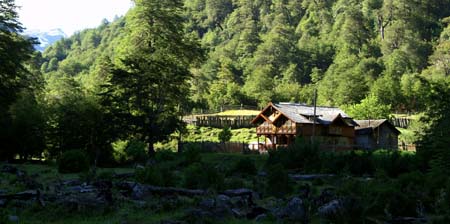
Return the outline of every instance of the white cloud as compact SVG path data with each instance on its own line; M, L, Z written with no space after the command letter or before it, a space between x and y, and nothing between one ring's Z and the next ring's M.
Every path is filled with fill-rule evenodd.
M91 28L100 25L101 21L105 18L111 21L116 15L124 15L132 5L131 0L16 0L16 5L22 7L18 10L19 14L19 19L26 29L31 29L48 30L56 28L61 28L66 34L70 35L74 32L87 28Z

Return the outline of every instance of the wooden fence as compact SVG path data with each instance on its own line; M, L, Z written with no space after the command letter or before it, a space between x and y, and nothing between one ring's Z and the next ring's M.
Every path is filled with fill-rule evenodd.
M192 111L190 111L190 113L195 114L201 114L199 115L206 114L214 114L229 110L257 110L259 111L264 109L256 106L246 105L227 105L225 106L220 107L222 108L214 109L195 109Z
M411 123L411 119L407 118L404 118L400 117L398 118L394 118L390 119L390 122L396 127L404 128L408 128Z
M256 127L250 122L256 117L254 116L234 116L212 115L196 115L198 116L187 117L183 120L189 124L191 124L202 127L209 127L222 128L226 127L235 128L247 128Z

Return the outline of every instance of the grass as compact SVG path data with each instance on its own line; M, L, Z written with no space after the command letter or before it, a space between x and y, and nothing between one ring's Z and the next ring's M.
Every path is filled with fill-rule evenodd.
M220 153L206 153L202 154L202 160L207 163L215 164L218 166L229 166L230 164L234 164L240 160L241 159L245 158L249 158L253 160L257 169L261 169L266 162L268 157L267 155L250 155L240 154Z
M118 223L138 224L136 223L145 224L153 224L160 223L161 220L169 220L181 217L183 213L181 211L167 211L155 213L146 208L139 208L129 202L125 204L121 204L119 209L113 212L108 212L101 214L86 212L74 212L66 211L50 212L45 208L41 209L31 208L18 213L20 221L20 223L35 224L107 224ZM58 211L58 207L54 209Z
M183 137L183 141L188 142L199 142L204 141L215 142L219 142L218 135L223 130L219 128L205 127L199 127L191 125L187 125L187 133ZM232 136L230 142L241 142L248 143L257 141L256 128L243 128L239 129L231 129Z

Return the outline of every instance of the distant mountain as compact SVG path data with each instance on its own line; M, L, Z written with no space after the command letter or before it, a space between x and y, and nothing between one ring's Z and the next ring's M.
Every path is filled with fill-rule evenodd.
M68 36L60 29L53 29L48 31L34 30L28 30L24 32L25 35L37 38L40 43L41 44L35 45L35 49L42 52L50 45L59 40L63 38L66 38Z

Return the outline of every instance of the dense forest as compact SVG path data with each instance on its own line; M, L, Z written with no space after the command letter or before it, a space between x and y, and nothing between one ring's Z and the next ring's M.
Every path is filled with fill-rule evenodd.
M375 95L382 103L391 106L392 111L407 112L422 111L426 106L426 93L428 89L420 82L421 78L436 80L448 80L447 51L449 36L448 18L450 11L447 1L386 1L378 0L356 1L289 0L271 1L193 0L186 0L180 15L184 18L183 28L186 34L200 42L205 54L205 61L190 68L192 73L190 97L191 107L216 109L225 105L254 105L265 106L269 101L312 102L314 89L318 90L319 104L340 106L356 104L371 94ZM98 82L96 69L105 57L114 62L124 47L121 43L131 15L110 22L105 21L96 29L83 31L48 48L43 54L42 74L49 79L59 75L73 77L88 86Z
M449 76L450 10L446 1L407 1L375 0L353 1L311 0L248 1L242 0L190 0L169 2L135 1L135 5L126 16L109 21L104 20L98 28L81 31L52 45L41 54L30 49L34 40L19 35L23 28L18 21L13 0L2 1L2 65L2 126L5 148L16 148L2 153L9 156L20 153L23 158L40 155L44 147L49 156L56 156L66 149L85 149L95 155L109 150L111 143L119 139L139 139L148 144L151 152L154 143L167 140L171 133L184 130L179 116L201 109L217 109L227 105L252 105L262 107L270 101L284 101L312 103L314 90L318 90L318 104L344 107L356 118L384 118L395 112L425 112L426 127L432 129L448 117ZM420 133L426 133L428 128L421 128Z

